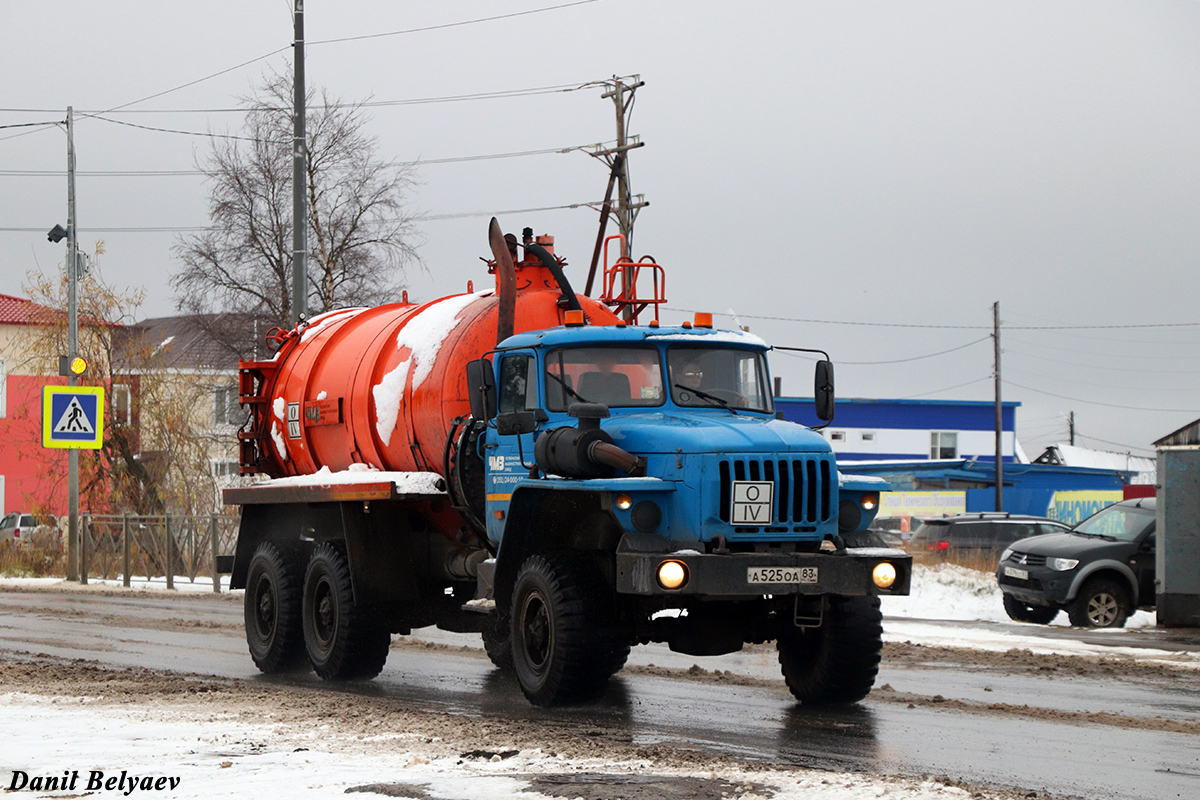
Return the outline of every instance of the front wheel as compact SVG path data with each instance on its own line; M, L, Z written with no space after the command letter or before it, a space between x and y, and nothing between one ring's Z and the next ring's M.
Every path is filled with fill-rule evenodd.
M383 669L391 640L388 631L360 606L354 602L349 566L341 548L330 543L322 543L312 554L305 577L303 600L303 626L305 647L313 668L322 679L333 681L373 678Z
M799 628L787 624L777 643L781 671L792 694L801 703L815 705L855 703L867 696L872 687L878 671L882 648L882 618L879 598L874 596L855 597L833 595L828 597L828 606L821 625L815 628Z
M603 618L604 598L611 593L586 563L572 561L560 557L535 555L526 560L519 570L514 587L512 609L510 617L513 665L522 691L530 702L539 706L554 706L593 699L602 693L610 676L624 661L605 630L609 621Z
M1078 627L1115 628L1123 627L1130 612L1130 602L1128 592L1115 581L1105 578L1093 578L1085 583L1077 596L1068 607L1068 613L1072 625Z
M1051 606L1031 606L1005 593L1003 599L1004 608L1008 616L1015 621L1042 624L1048 624L1059 614L1059 608Z
M300 665L304 657L301 623L301 579L275 544L267 542L259 545L252 557L248 568L244 601L244 621L248 647L255 665L264 673L271 674L289 670Z

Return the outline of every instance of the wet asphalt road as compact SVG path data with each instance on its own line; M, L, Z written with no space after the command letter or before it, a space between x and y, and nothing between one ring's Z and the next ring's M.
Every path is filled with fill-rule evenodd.
M476 653L401 647L393 649L383 674L371 683L328 689L384 697L406 706L451 714L535 721L545 726L549 742L559 728L633 744L667 743L773 763L884 774L948 776L972 782L1100 800L1165 800L1169 798L1200 798L1200 736L1099 724L1077 724L1013 715L890 702L873 696L859 706L840 710L807 710L794 703L782 683L746 686L625 672L618 675L601 703L583 708L547 710L530 707L513 681ZM95 660L105 664L314 685L321 683L312 673L270 678L258 675L245 650L239 604L210 596L103 595L74 593L0 593L0 650ZM932 665L918 669L885 666L876 685L920 696L1091 713L1106 711L1136 717L1200 720L1200 674L1194 689L1049 675L1045 677L992 674L983 668ZM182 620L195 627L186 631L153 629L142 620ZM1062 628L1038 628L1038 636L1104 636ZM1166 645L1170 632L1154 632L1139 640ZM714 660L690 659L711 670L727 666ZM1177 648L1200 646L1185 633ZM666 665L671 655L664 650L651 657ZM770 667L750 667L753 676Z

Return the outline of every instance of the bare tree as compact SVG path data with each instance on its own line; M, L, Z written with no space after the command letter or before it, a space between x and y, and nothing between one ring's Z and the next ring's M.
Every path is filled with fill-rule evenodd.
M269 76L252 96L241 99L248 112L239 138L215 138L212 152L199 166L210 180L210 215L213 226L201 234L182 237L174 249L184 266L172 279L179 310L208 315L209 333L241 358L251 349L245 333L256 321L262 332L273 326L290 327L292 308L292 143L291 74ZM307 105L308 280L311 311L317 313L342 307L374 305L392 300L399 292L405 266L415 259L413 216L405 208L405 196L414 183L412 166L377 158L377 139L366 132L368 119L361 103L344 103L322 88L315 103L316 90L310 90Z
M123 510L139 513L206 513L213 510L217 489L209 459L235 451L234 433L209 425L202 410L210 403L211 386L170 369L163 343L148 341L134 319L145 292L120 293L105 285L96 266L81 279L79 290L79 351L90 362L81 384L104 387L106 395L103 444L99 450L80 450L80 491L84 510L99 514ZM31 272L24 288L37 313L13 344L20 357L13 367L24 374L56 375L56 355L67 352L67 288L65 274L53 279ZM38 397L33 397L0 420L0 434L21 444L19 458L33 460L46 495L65 494L67 462L62 451L41 448Z

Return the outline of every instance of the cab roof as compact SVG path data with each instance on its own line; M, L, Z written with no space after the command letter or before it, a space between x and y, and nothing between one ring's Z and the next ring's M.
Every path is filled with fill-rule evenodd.
M768 349L767 343L759 337L745 332L707 328L668 326L661 327L608 325L604 326L587 325L570 327L562 326L542 330L517 333L498 345L497 350L536 347L555 347L573 345L652 343L680 343L724 345L759 349Z

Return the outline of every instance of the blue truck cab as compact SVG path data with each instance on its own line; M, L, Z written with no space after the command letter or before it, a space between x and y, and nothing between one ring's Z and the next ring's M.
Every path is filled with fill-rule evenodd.
M853 546L875 516L885 481L840 474L829 444L817 431L775 418L765 341L747 333L696 327L574 325L512 335L468 369L474 433L460 440L482 463L486 533L497 555L480 567L480 584L495 602L497 633L483 638L496 664L515 666L523 689L532 702L549 705L585 695L622 665L631 645L660 640L681 653L712 655L736 651L746 643L777 641L784 675L793 694L803 702L854 702L867 694L875 678L882 644L878 595L908 594L912 560L901 551ZM586 653L567 667L554 661L570 651ZM822 376L832 405L832 366Z

